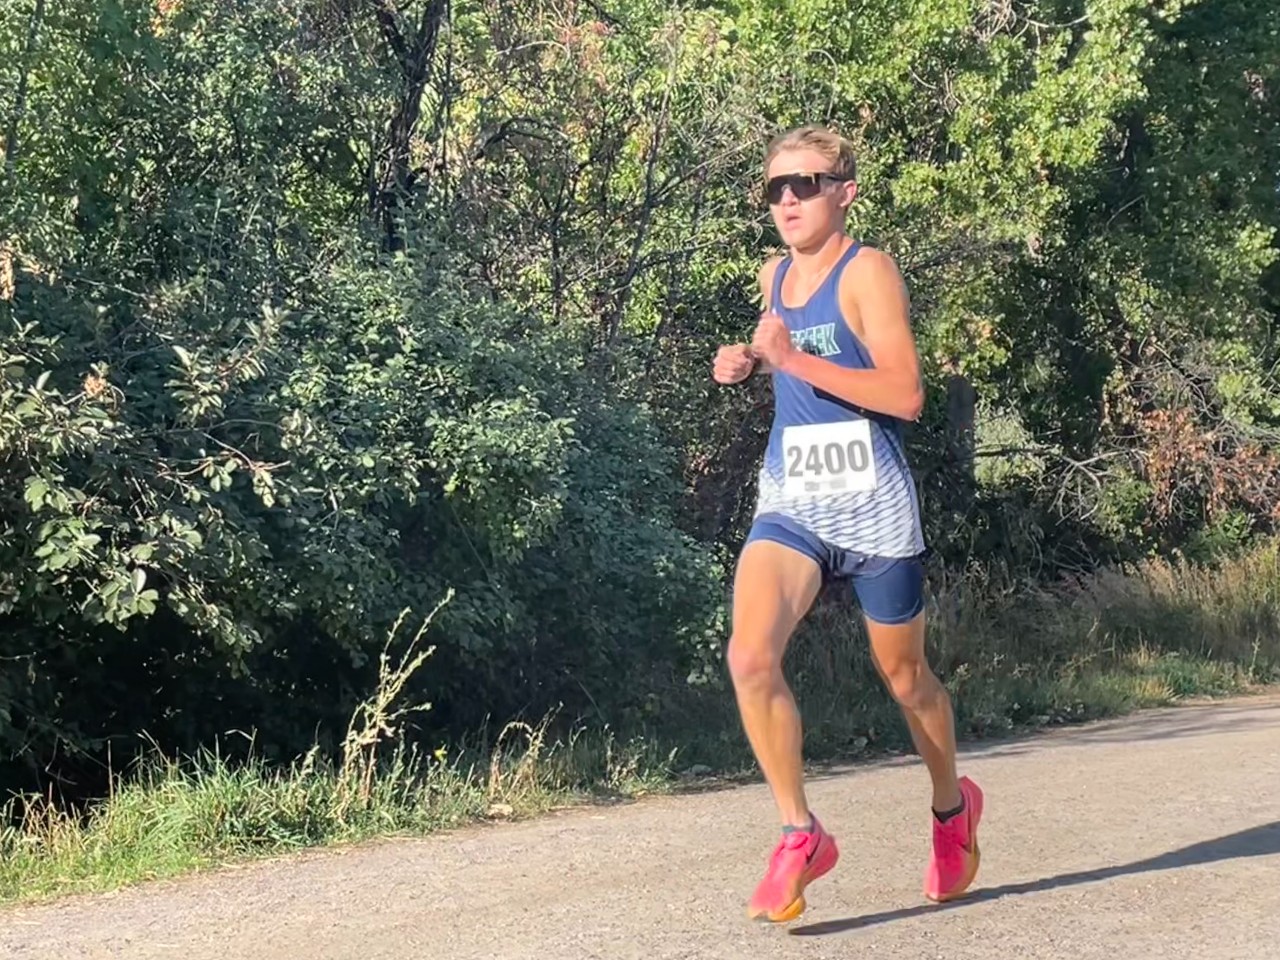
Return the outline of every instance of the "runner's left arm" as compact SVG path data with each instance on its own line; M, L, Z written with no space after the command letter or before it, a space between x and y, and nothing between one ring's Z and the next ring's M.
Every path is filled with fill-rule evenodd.
M781 347L774 358L782 371L857 406L910 421L918 419L923 408L924 392L917 349L909 318L909 301L905 284L892 258L879 250L864 248L843 273L839 290L841 308L846 322L851 315L862 318L861 339L872 357L874 369L849 369L794 348ZM782 326L781 319L773 318L777 325Z

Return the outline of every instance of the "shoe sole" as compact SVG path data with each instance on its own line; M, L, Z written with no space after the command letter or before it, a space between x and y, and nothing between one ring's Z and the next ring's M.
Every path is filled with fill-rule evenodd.
M758 911L749 913L750 919L773 923L786 923L794 920L801 916L807 907L804 891L806 887L832 870L838 862L839 852L835 839L831 836L828 851L806 869L802 874L800 880L800 892L794 901L781 911Z
M964 896L975 879L980 865L981 855L978 837L978 830L983 811L985 799L981 791L974 785L976 803L971 827L972 855L969 859L969 864L959 884L949 892L935 895L925 891L925 897L936 903L950 902Z
M981 857L979 845L975 836L973 844L973 851L969 862L969 866L960 882L955 889L950 892L936 895L926 892L926 897L936 903L943 903L956 900L966 895L978 872Z

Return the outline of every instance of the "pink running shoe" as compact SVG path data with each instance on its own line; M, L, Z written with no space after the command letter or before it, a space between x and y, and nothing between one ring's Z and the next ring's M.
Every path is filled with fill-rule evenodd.
M959 783L964 802L964 810L943 824L933 817L932 853L925 877L924 892L928 899L942 903L960 897L975 879L981 856L976 832L983 812L984 794L969 777L961 777Z
M748 916L752 919L763 918L776 923L788 922L800 916L806 908L804 889L811 883L831 870L840 858L835 838L824 829L814 815L812 832L796 831L785 834L773 851L766 873L753 894L748 909Z

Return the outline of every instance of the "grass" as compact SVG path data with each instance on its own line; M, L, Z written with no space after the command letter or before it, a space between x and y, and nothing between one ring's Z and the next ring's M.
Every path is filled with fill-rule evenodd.
M397 657L384 650L378 688L353 715L340 758L326 763L314 751L287 768L223 760L215 750L181 760L155 755L114 780L111 794L78 817L33 797L14 800L0 832L0 901L30 900L76 892L98 891L262 856L396 835L418 835L477 820L529 816L566 804L674 790L705 774L755 775L728 690L675 693L666 724L640 737L579 728L556 737L549 719L538 726L510 724L492 744L466 743L426 755L404 745L399 725L422 705L400 703L403 686L431 655L420 643L431 617ZM1232 695L1280 679L1280 543L1267 543L1212 567L1154 561L1126 569L1106 570L1051 588L1030 589L981 570L933 585L929 655L952 694L962 738L1108 716L1192 697ZM797 636L786 663L804 713L807 757L817 763L909 747L900 716L875 674L854 609L838 596L825 600Z
M668 783L672 772L638 746L619 747L608 735L580 736L539 749L525 736L522 748L501 750L488 767L476 768L424 758L400 749L381 765L364 794L361 779L345 769L301 762L282 771L257 762L232 765L211 753L183 762L154 758L84 818L77 819L46 804L31 805L18 824L0 834L0 901L31 900L70 893L104 891L140 881L176 876L199 869L261 857L388 836L420 835L482 818L524 816L582 800L605 782L620 795L635 796Z

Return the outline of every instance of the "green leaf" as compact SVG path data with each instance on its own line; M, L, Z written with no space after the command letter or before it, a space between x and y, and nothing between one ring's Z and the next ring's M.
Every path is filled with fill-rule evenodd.
M31 477L28 481L24 493L24 498L34 511L43 506L49 488L43 479L39 477Z

